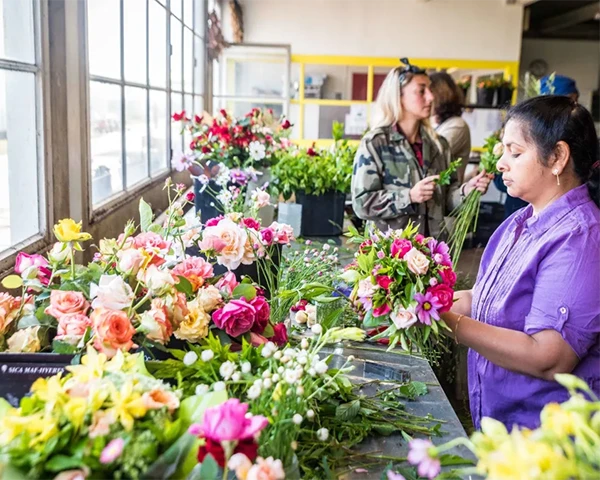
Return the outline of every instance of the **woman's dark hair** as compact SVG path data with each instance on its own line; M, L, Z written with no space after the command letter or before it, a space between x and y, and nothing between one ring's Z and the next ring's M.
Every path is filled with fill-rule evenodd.
M547 167L558 142L563 140L569 147L574 170L581 182L587 185L590 196L596 205L600 207L600 182L599 143L592 116L589 111L566 96L547 95L533 98L516 105L510 109L506 121L514 120L522 124L525 128L525 135L536 147L541 157L542 164Z
M437 72L430 75L431 84L430 88L434 97L434 113L439 123L442 123L448 119L456 116L460 117L464 106L464 95L462 89L458 87L450 75L444 72Z

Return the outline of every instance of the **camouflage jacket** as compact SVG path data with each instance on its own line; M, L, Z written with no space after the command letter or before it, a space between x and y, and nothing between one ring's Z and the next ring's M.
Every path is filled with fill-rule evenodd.
M409 189L426 176L435 175L448 168L451 157L449 146L443 137L439 137L439 143L442 147L442 152L426 131L422 127L420 132L423 144L423 167L420 166L408 139L394 126L372 130L365 135L355 156L352 183L352 202L354 211L359 218L374 221L378 228L385 230L389 227L396 229L405 227L410 220L419 225L421 233L436 237L440 236L444 217L462 201L458 179L455 173L449 186L437 186L433 198L427 202L419 204L411 203L409 197Z

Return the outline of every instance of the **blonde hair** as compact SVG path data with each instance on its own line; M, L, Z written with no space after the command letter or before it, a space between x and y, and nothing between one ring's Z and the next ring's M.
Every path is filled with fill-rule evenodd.
M403 116L401 101L400 74L404 67L400 66L390 71L386 77L378 93L376 101L373 125L371 130L382 128L387 128L398 123L402 120ZM421 125L434 142L439 150L443 153L443 149L435 130L431 127L429 119L421 120ZM403 80L402 86L409 84L412 80L415 74L408 72Z

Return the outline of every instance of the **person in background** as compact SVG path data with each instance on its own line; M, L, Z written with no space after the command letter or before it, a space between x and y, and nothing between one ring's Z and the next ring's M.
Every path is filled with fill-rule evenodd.
M504 152L497 165L510 194L531 204L506 220L494 233L484 251L476 282L472 290L455 292L455 302L451 311L441 315L457 342L469 347L468 360L470 406L475 427L480 428L482 416L500 420L509 430L515 425L531 428L539 426L541 409L550 402L565 402L570 394L553 378L556 373L570 373L584 380L596 394L600 394L600 257L600 168L598 139L590 112L567 97L551 95L532 98L515 106L509 111L503 137Z
M430 88L434 97L433 108L433 122L437 134L444 137L448 142L453 159L462 158L462 163L457 172L459 182L463 183L465 170L469 161L471 149L471 139L469 126L461 117L464 105L464 93L455 83L451 76L444 72L437 72L430 75L431 84Z
M376 106L376 117L372 128L362 139L355 158L352 180L352 205L357 216L364 220L373 221L380 230L405 228L410 220L419 226L419 232L426 236L439 237L442 232L444 217L475 189L485 193L491 180L483 171L466 183L460 184L455 173L450 185L437 185L438 174L448 168L452 156L446 139L438 136L428 123L432 112L433 95L430 89L431 82L425 70L409 64L407 59L401 59L404 65L394 68L387 76L378 94Z
M544 77L540 80L540 95L552 95L567 96L575 102L578 102L579 94L576 83L572 78L560 75L555 75L552 81L550 77L549 75Z

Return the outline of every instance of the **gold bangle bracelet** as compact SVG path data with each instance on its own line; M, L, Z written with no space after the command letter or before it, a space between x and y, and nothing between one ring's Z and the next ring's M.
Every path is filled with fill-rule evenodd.
M459 344L458 337L458 332L459 324L460 320L466 315L460 314L462 315L459 315L458 319L457 319L454 331L455 341L457 345Z

